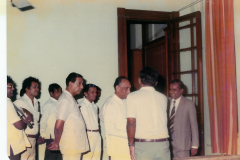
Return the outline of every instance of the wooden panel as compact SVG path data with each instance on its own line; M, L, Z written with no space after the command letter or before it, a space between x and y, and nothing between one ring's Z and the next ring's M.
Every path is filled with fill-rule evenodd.
M158 72L159 75L158 84L156 87L156 91L157 90L162 93L163 93L167 96L166 82L167 72L166 67L167 69L166 54L166 50L165 37L164 37L157 39L145 45L144 48L145 54L144 52L145 58L145 66L151 66L155 68Z
M130 54L130 64L129 62L130 66L129 71L130 72L129 76L129 80L132 86L132 91L137 90L141 87L139 86L138 82L139 72L141 71L143 66L142 61L142 50L140 49L133 49L131 53Z

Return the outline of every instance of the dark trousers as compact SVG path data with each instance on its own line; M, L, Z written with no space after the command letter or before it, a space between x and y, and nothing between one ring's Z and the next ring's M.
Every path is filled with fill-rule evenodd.
M49 150L46 148L45 152L45 156L44 160L62 160L62 155L60 151L53 151ZM45 139L46 143L46 147L47 146L54 140L52 139Z
M8 156L10 160L20 160L20 157L21 153L14 155L13 156L13 151L11 145L10 148L10 156Z

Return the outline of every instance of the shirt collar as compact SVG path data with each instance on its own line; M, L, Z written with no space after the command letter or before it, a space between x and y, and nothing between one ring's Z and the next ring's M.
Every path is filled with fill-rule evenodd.
M144 86L146 87L141 87L140 90L155 91L155 88L151 86Z
M121 99L114 93L113 95L114 99L118 101L122 101L122 99Z
M90 105L91 103L91 105L95 103L94 102L90 103L84 96L84 100L82 100L86 103L88 104L86 105Z
M23 98L24 98L31 101L31 100L26 94L26 92L23 96ZM34 97L33 102L34 100L34 104L39 101Z
M65 89L63 92L69 96L73 97L71 93Z
M51 100L55 102L57 102L57 100L51 97L50 98Z
M179 104L180 100L182 96L182 95L177 99L176 100L174 99L172 99L172 102L175 100L175 104Z

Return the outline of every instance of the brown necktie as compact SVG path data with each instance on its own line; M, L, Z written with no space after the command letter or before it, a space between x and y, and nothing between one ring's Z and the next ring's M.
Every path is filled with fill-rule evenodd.
M169 124L170 127L169 128L170 133L172 136L174 129L174 124L175 110L175 99L173 102L173 106L170 117Z

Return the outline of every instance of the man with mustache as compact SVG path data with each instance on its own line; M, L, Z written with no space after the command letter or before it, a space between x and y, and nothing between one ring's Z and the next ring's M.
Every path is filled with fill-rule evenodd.
M169 121L168 125L169 127L169 131L171 139L171 144L173 156L174 158L181 157L189 157L190 153L190 149L191 150L191 154L192 156L197 154L198 150L199 143L198 126L197 120L196 109L194 103L190 100L182 96L184 89L183 90L184 85L182 81L178 79L176 79L172 81L171 80L169 94L170 92L170 105L168 111Z
M81 74L71 72L66 79L66 90L63 91L57 102L56 107L56 121L54 131L55 139L52 143L47 146L48 149L53 150L60 150L62 154L63 160L80 160L81 154L89 150L89 146L87 137L86 132L86 128L84 120L79 110L79 106L75 100L74 96L80 94L83 88L83 78Z
M28 147L26 151L21 154L21 160L35 160L36 150L36 140L39 128L39 122L40 112L38 111L39 107L38 100L34 97L37 97L39 93L39 88L40 84L39 80L33 77L29 77L25 79L22 84L22 88L20 92L20 96L22 96L14 102L15 105L20 108L26 109L33 114L33 121L34 123L33 128L29 128L29 126L28 125L25 131L26 134L30 143L31 143L31 147Z

